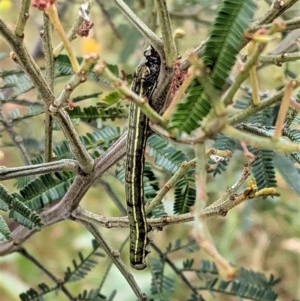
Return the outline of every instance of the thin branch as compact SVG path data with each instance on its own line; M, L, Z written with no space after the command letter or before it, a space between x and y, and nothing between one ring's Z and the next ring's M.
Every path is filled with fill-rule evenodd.
M222 131L222 133L231 138L240 141L244 142L247 144L257 148L273 150L273 151L288 154L295 152L299 152L300 150L300 144L296 143L288 143L283 139L277 140L279 141L274 141L268 138L262 137L243 131L241 131L231 126L227 125L226 125Z
M233 98L235 94L240 87L241 84L246 80L249 75L249 72L251 68L255 65L259 57L259 56L264 48L264 45L256 43L253 50L251 55L248 57L247 61L240 72L235 78L232 84L222 98L222 102L227 106L233 102Z
M207 176L206 164L207 160L206 152L204 143L200 143L195 145L194 149L197 160L196 176L196 199L194 208L194 212L195 220L193 224L193 228L191 234L194 239L209 256L214 259L214 262L218 268L220 274L225 275L227 279L232 278L236 275L236 269L232 268L228 261L223 258L216 248L214 244L209 230L203 219L201 214L207 202L206 186Z
M172 67L175 61L177 56L177 52L171 28L170 18L166 2L166 0L155 0L156 11L158 16L158 19L160 24L163 42L164 52L165 56L166 66L170 68Z
M282 99L284 89L281 89L272 96L266 99L260 101L259 105L255 107L256 106L250 106L245 109L241 112L234 115L228 119L228 124L233 125L243 121L258 112L274 104Z
M205 144L203 143L199 143L194 146L195 157L197 161L195 174L196 192L196 199L195 203L194 210L196 216L206 207L207 199L206 189L207 173L207 157L206 153Z
M129 228L129 221L127 216L121 217L109 217L96 214L85 209L81 207L79 207L72 212L72 217L79 220L83 220L83 221L96 223L101 226L109 229L112 228ZM189 222L194 220L194 216L189 213L184 214L173 216L166 216L159 218L147 218L147 224L151 225L152 229L161 229L166 226L169 225L181 223ZM122 210L122 214L126 214L126 211Z
M101 178L99 182L102 187L102 188L108 195L114 204L119 210L121 213L124 209L125 210L124 214L126 214L126 210L122 202L121 198L119 198L116 192L112 187L113 184L111 185L107 182L102 179Z
M40 95L44 102L50 104L55 98L48 84L38 66L30 55L27 50L23 44L13 33L0 18L0 33L5 39L14 52L10 56L20 65L23 70L29 77L32 81L33 85L37 88Z
M300 28L300 17L295 17L297 18L294 18L290 20L284 22L285 27L284 25L283 31L284 30L288 31L295 30L296 30Z
M249 174L246 174L243 170L241 179L240 179L229 188L220 198L216 200L210 205L199 212L199 218L204 219L215 217L225 217L229 211L239 205L248 200L253 200L256 198L271 196L278 196L278 193L275 188L265 188L256 192L250 197L245 193L237 194L235 193L242 185ZM114 228L129 228L129 222L128 217L108 217L93 213L81 207L79 207L72 212L73 218L87 222L87 223L92 222L109 229ZM175 224L180 224L195 221L195 216L192 212L178 215L166 216L158 218L148 218L147 223L154 229L158 229L160 230L167 226Z
M186 174L187 170L196 166L196 159L194 159L188 162L183 162L180 167L168 181L163 186L159 191L156 196L151 202L146 204L145 206L145 210L147 214L151 212L157 205L161 204L164 197L169 191L172 187L174 187L176 183L182 176Z
M29 17L29 10L31 3L31 1L29 0L23 0L21 5L21 9L18 18L17 23L15 27L15 31L14 32L16 36L22 40L23 40L24 36L24 31L28 17Z
M73 74L66 84L64 88L60 94L54 101L50 106L49 109L51 112L55 112L66 104L70 99L72 92L74 92L75 88L86 81L87 79L87 73L96 63L99 58L98 55L92 54L84 57L82 62L77 73Z
M80 173L75 178L67 192L59 203L55 204L39 213L44 227L48 226L71 217L71 212L78 207L82 199L88 190L98 177L99 177L108 169L124 156L126 151L126 139L127 133L125 133L101 156L95 160L95 167L93 172L91 172L87 175ZM11 240L3 242L0 242L0 256L8 254L17 250L21 244L38 231L35 229L28 229L18 225L12 230L11 236Z
M139 300L144 301L148 300L147 295L142 292L131 273L129 273L127 266L124 264L120 258L120 256L119 252L112 249L108 244L100 232L93 223L89 223L81 220L78 220L78 222L84 225L89 232L93 235L96 240L101 246L111 260L114 264L119 270L126 280Z
M45 79L49 83L49 87L53 92L54 84L54 61L52 45L52 31L51 24L47 15L44 13L43 17L44 19L43 31L42 40L44 54L45 62ZM45 134L44 161L46 162L50 162L52 158L52 141L53 137L52 122L52 116L48 110L48 106L49 105L45 104Z
M278 66L279 66L283 65L281 64L287 62L300 60L300 51L298 52L286 53L286 52L276 55L267 55L261 56L259 57L259 61L264 64L274 64Z
M282 100L280 106L275 125L275 129L274 133L273 140L276 141L281 137L284 124L288 110L289 109L290 101L294 87L295 82L291 81L286 84L286 85L284 89L284 92Z
M51 4L48 8L45 9L45 13L48 15L50 20L56 31L60 37L66 50L72 66L72 68L74 72L75 73L79 72L79 65L76 56L68 38L61 24L58 14L57 9L55 4Z
M295 17L295 18L288 20L281 20L281 18L279 22L283 25L281 26L277 29L279 33L280 32L286 32L295 31L299 29L300 27L300 19L299 17ZM269 29L273 27L274 27L274 22L267 24L262 24L258 27L260 28ZM252 30L254 29L251 26Z
M48 105L52 104L54 102L55 98L49 86L39 68L31 56L30 56L22 42L19 42L13 34L4 23L0 18L0 33L5 37L7 41L10 45L15 51L13 57L19 64L28 75L31 79L34 85L37 89L44 102ZM78 162L83 171L87 173L93 169L93 160L82 144L76 131L67 113L62 109L56 112L52 112L53 117L60 127L69 143L70 143L70 148Z
M204 301L204 300L197 290L192 284L190 280L186 277L182 271L180 271L174 263L174 261L169 259L169 257L165 255L157 245L152 243L151 245L154 249L160 256L162 258L164 258L164 260L170 267L175 273L175 274L179 276L184 284L192 291L194 295L199 297L202 299L196 299L200 301Z
M66 159L65 159L57 161L40 164L30 165L20 167L16 167L8 168L4 166L0 166L0 180L6 180L21 177L33 175L43 174L60 171L70 171L76 173L78 172L79 168L78 162L74 160Z
M78 14L78 18L76 19L74 23L70 29L67 34L67 40L70 42L75 39L76 39L78 30L84 21L84 18L80 15L82 14ZM62 42L61 42L54 48L53 52L53 56L56 57L60 54L64 47L64 43ZM88 9L89 11L91 5L88 1ZM87 3L86 1L85 3Z
M234 279L237 275L238 269L230 264L229 261L224 258L219 252L211 239L209 233L208 235L204 235L200 232L198 231L194 228L191 234L191 235L194 239L201 247L206 253L208 255L212 258L217 268L219 273L223 279L229 281Z
M87 173L93 170L94 164L94 160L85 148L81 141L79 136L75 129L69 116L63 108L56 112L52 112L52 115L58 124L60 128L63 132L71 150L75 158L78 162L83 172Z
M103 4L101 0L95 0L95 1L98 5L107 23L108 23L116 37L117 37L117 39L121 40L121 37L117 30L115 25L112 20L108 12Z
M280 16L289 8L299 1L300 0L287 0L283 1L279 0L274 0L269 10L268 10L260 17L255 20L251 26L251 31L255 31L263 24L268 24Z
M156 50L159 54L161 58L164 58L163 44L160 38L142 21L127 5L124 1L120 0L114 0L114 1L118 7L119 7L122 12L136 28L149 42Z
M47 269L34 257L24 248L22 247L17 250L18 254L19 253L31 262L45 274L55 283L57 287L61 288L62 291L66 296L69 300L75 300L75 299L63 283L61 283L60 279L56 278L54 274L52 273Z
M113 262L111 261L109 261L109 263L104 274L98 287L99 289L100 292L103 287L111 269L113 265ZM119 253L121 253L121 252L124 248L128 242L129 236L123 241L123 242L119 248Z

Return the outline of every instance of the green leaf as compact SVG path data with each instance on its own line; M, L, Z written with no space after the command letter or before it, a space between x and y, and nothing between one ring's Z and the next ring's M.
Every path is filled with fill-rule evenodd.
M175 291L174 290L174 280L168 276L164 275L164 265L165 263L160 260L161 259L151 258L149 260L151 271L152 276L151 287L151 296L155 296L156 295L161 296L167 293Z
M179 180L176 184L174 195L174 206L173 210L175 214L183 214L191 211L190 210L190 209L194 204L196 196L196 193L194 179L193 177L183 177L183 178Z
M4 241L10 239L10 230L7 224L1 215L0 216L0 241Z
M11 99L15 98L24 93L34 88L33 84L32 83L28 77L23 71L17 70L13 70L9 71L4 71L0 72L0 78L1 78L3 82L2 81L1 89L10 88L12 89L13 93L10 93L10 97ZM2 99L0 100L6 100L4 99L6 98Z
M2 206L2 210L7 211L9 210L9 217L13 219L20 224L30 229L35 228L33 227L40 228L42 224L40 217L27 206L23 203L24 199L19 195L14 192L11 196L4 187L0 183L0 198L1 200L0 205Z
M97 256L102 257L106 256L102 253L98 252L99 246L99 244L95 244L94 240L92 244L93 245L93 249L92 250L88 255L84 257L80 251L79 254L79 264L74 258L72 262L73 264L73 270L69 266L65 272L64 282L72 282L77 281L82 279L97 265L97 261L93 258Z
M102 99L100 104L103 103L105 107L112 105L120 101L122 97L122 94L117 90L115 90L109 93Z
M8 211L9 207L9 206L11 203L13 198L12 197L7 191L5 187L1 184L0 185L0 210L7 211Z
M46 295L50 292L54 290L55 289L50 289L48 285L44 283L39 283L41 284L38 284L39 291L36 290L32 288L25 292L20 294L19 296L21 300L22 301L43 301L45 300L44 297Z
M104 301L113 300L113 299L116 294L116 290L114 290L109 298L101 294L100 295L99 288L96 289L86 290L85 290L81 293L80 293L76 299L76 300L81 301Z
M55 58L55 77L69 76L73 74L73 69L70 63L68 56L64 54L61 54ZM100 76L93 71L89 70L87 73L88 78L96 82L100 82L108 86L110 86L108 82L105 78ZM78 57L77 59L80 64L82 61L82 57Z
M204 48L203 57L204 64L212 70L211 76L215 87L221 89L223 86L232 68L235 63L236 57L240 50L244 35L254 15L256 5L254 0L225 0L221 5L216 18L210 32L210 34Z
M57 201L63 197L72 183L74 177L72 173L64 172L57 172L52 174L42 175L28 183L27 185L20 190L20 193L23 198L26 205L33 210L39 210Z
M187 133L191 133L195 129L197 128L203 119L207 115L211 108L211 105L208 99L203 92L203 89L197 81L195 80L189 88L187 92L186 96L183 101L178 104L175 111L172 116L169 125L169 129L174 129L174 128L178 129Z
M250 123L255 125L272 126L274 125L278 114L279 104L276 104L259 111L245 120L245 122ZM240 110L244 110L250 106L252 105L252 96L251 91L247 91L243 96L234 103L233 107ZM261 92L259 96L260 96L260 100L264 100L272 95L268 92Z
M230 281L225 281L219 276L218 271L214 263L210 261L204 260L200 262L200 266L196 271L197 275L202 283L199 288L202 290L208 290L213 293L215 292L242 298L249 300L262 301L275 301L277 298L277 294L273 291L273 286L278 283L279 279L276 279L271 275L269 279L264 276L263 274L242 268L239 271L238 275L234 280ZM187 270L190 271L190 266L187 264Z
M292 142L299 143L300 141L300 131L296 129L283 128L283 135L289 138ZM300 152L294 152L296 153L292 153L291 155L295 160L296 162L300 163Z
M176 149L173 145L169 144L167 141L156 135L153 135L148 138L147 144L150 146L150 150L149 154L150 156L155 158L155 163L160 167L171 173L175 173L180 166L182 162L186 160L187 156L181 151Z
M274 157L274 152L270 150L260 150L248 148L254 154L256 158L254 162L251 166L251 170L254 176L258 189L260 189L268 187L277 187L277 184L275 171L273 159Z
M21 197L16 194L13 194L13 198L10 205L9 217L13 219L20 224L30 229L36 228L38 229L43 225L39 216L34 212L27 206L22 202L24 200L20 200Z
M86 149L93 151L95 157L99 156L99 148L102 147L101 151L106 150L111 144L115 140L120 136L120 130L116 127L104 126L98 129L97 128L94 132L90 132L85 135L81 136L80 135L80 139L84 145ZM53 151L55 155L56 159L60 159L73 158L73 156L66 141L63 142L54 147ZM43 163L43 159L45 158L41 155L31 160L33 164L39 164Z

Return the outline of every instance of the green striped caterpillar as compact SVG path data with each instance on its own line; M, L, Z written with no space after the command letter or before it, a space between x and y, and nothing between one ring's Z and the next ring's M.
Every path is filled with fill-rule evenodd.
M132 267L136 269L143 269L146 267L145 258L148 252L146 249L149 241L147 234L150 230L150 226L147 224L144 207L144 189L143 180L144 162L145 158L144 155L146 142L148 134L148 120L137 105L132 102L130 106L130 112L127 142L127 154L125 172L125 181L127 208L128 216L130 227L130 262ZM151 106L151 97L157 83L160 67L160 57L154 48L150 47L150 49L145 51L146 62L139 65L135 73L132 88L134 92L147 99Z

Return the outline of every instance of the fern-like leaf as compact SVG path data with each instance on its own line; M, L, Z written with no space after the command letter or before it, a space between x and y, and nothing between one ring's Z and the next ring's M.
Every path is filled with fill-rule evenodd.
M174 196L174 205L173 210L175 214L181 214L189 212L191 207L194 205L196 194L194 179L193 177L185 177L181 179L176 183L176 184Z
M241 268L237 276L234 280L230 281L225 281L220 278L218 274L218 271L214 263L209 261L201 261L200 266L196 271L199 278L203 281L204 285L201 285L201 290L208 290L212 292L224 293L227 294L256 301L275 301L278 295L273 291L273 287L280 279L276 279L272 276L268 279L262 274Z
M187 253L191 253L195 251L199 250L199 245L196 241L192 239L188 239L187 242L183 243L182 244L182 240L178 239L177 239L172 243L170 243L166 249L168 254L172 252L176 252L181 250L187 252Z
M39 210L50 204L57 201L64 196L70 186L72 182L74 177L71 173L65 172L57 172L53 174L43 175L33 180L20 190L20 194L24 199L25 204L32 210Z
M160 137L156 135L152 135L152 136L148 138L148 142L147 142L150 147L150 151L149 154L150 156L155 158L156 162L155 163L160 167L171 173L173 173L177 171L183 161L187 160L187 157L182 151L178 150L173 146Z
M273 126L275 123L278 113L279 106L280 105L276 104L272 106L271 106L259 111L253 115L250 116L245 122L253 124L258 124L266 126ZM251 91L246 91L248 92L243 95L243 97L235 102L233 107L240 110L244 110L252 104L252 96ZM259 94L260 99L263 100L271 96L269 92L263 92Z
M38 285L39 291L35 290L36 289L31 288L27 291L23 293L21 293L19 297L20 297L21 301L44 301L44 296L53 290L54 289L50 289L48 285L44 283L41 283Z
M152 218L158 218L162 217L167 216L167 213L166 212L163 204L158 204L160 205L154 206L156 207L152 210L151 215Z
M120 101L121 97L122 99L122 94L117 90L115 90L104 96L100 104L98 104L102 107L107 107L115 104Z
M298 129L294 129L284 128L283 131L283 135L289 138L292 142L299 143L300 141L300 131ZM296 153L292 153L291 155L296 162L300 163L300 152L294 152Z
M270 150L262 150L252 149L251 152L255 155L256 159L252 165L251 170L254 176L258 189L260 189L268 187L276 187L277 185L276 177L275 173L275 169L273 160L274 152Z
M4 187L0 183L0 196L1 202L0 202L2 209L6 211L9 210L9 217L13 219L20 224L30 229L35 228L33 227L40 228L42 224L40 217L27 206L24 203L24 199L19 195L14 192L11 196Z
M44 113L44 106L43 106L40 104L32 104L28 105L27 103L27 105L22 107L22 113L18 108L13 110L9 112L9 118L14 122L15 122L27 119L41 114ZM24 112L25 109L25 114Z
M81 137L82 142L83 142L86 149L90 150L95 149L101 146L105 151L109 146L110 146L113 141L117 139L120 135L120 129L117 127L104 126L91 133L87 133L86 135Z
M98 289L92 289L88 291L86 290L85 290L81 293L80 293L76 299L76 300L81 301L102 301L113 300L114 295L108 299L107 297L101 294L100 294Z
M68 57L67 55L62 54L58 56L57 56L55 60L55 77L59 77L72 75L73 74L73 70ZM110 86L108 81L103 77L100 76L93 71L89 71L87 74L88 78L94 81L103 83L104 84L108 86ZM80 57L78 58L77 58L79 63L82 62L82 58Z
M161 262L161 260L155 258L151 258L150 263L151 272L152 276L151 287L151 295L154 296L156 295L161 296L167 293L174 291L174 280L168 276L164 275L164 262Z
M10 96L11 99L15 98L24 93L34 88L33 84L25 73L19 70L13 70L11 71L4 71L0 72L0 77L3 81L1 89L10 88L12 88L13 92Z
M200 123L206 115L207 115L211 108L211 104L210 102L203 92L203 89L197 81L195 80L189 88L186 95L185 99L177 105L176 109L171 119L169 126L170 129L176 128L180 130L185 132L190 133L199 126Z
M121 131L116 127L104 126L94 131L80 137L80 138L86 149L92 151L95 157L99 156L100 152L98 151L101 146L104 151L111 145L111 143L119 137ZM54 147L53 151L57 159L69 159L73 157L68 144L65 140L63 142ZM33 164L39 164L43 163L43 157L44 156L40 155L31 160ZM20 184L18 187L22 187Z
M38 228L38 229L43 225L39 216L23 203L23 199L21 202L19 195L18 198L16 194L14 194L14 196L11 202L10 206L9 217L13 219L17 222L25 227L30 228L28 229Z
M11 203L13 198L12 197L8 192L4 186L0 184L0 210L4 211L8 211L10 203Z
M68 267L65 273L64 281L67 282L72 282L77 281L82 279L97 265L97 261L94 258L95 256L102 257L106 256L102 253L98 252L99 246L94 240L93 242L93 250L85 257L83 256L81 252L79 252L79 264L74 258L73 263L73 271L72 268Z
M221 89L223 86L235 62L237 54L239 53L244 34L249 25L249 24L253 17L256 6L254 0L225 0L220 7L210 33L208 40L205 45L203 56L204 64L212 70L211 76L215 87Z
M4 241L10 239L10 229L9 229L7 224L1 215L0 216L0 241Z

